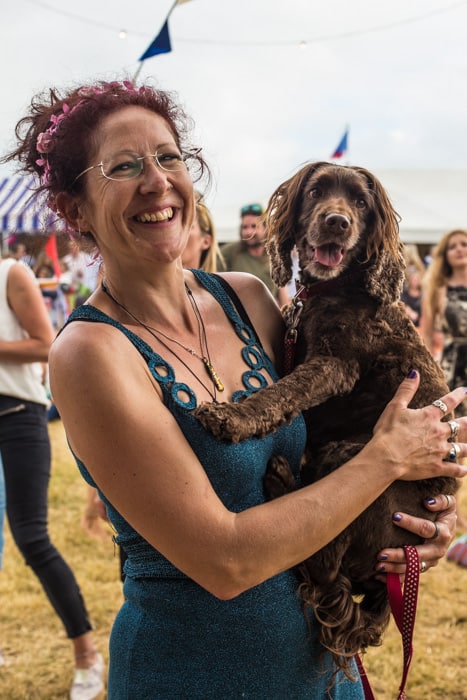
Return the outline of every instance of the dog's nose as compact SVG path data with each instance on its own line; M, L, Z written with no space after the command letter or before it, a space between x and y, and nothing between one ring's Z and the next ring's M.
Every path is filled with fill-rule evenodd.
M350 222L349 218L344 215L335 213L330 213L325 218L325 222L326 226L335 231L345 231L350 226Z

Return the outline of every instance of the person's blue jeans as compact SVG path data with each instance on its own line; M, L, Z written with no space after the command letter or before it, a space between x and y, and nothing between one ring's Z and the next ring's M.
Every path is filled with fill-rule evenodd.
M72 571L50 540L48 532L48 489L51 465L51 451L48 431L46 407L40 404L0 395L0 451L2 456L6 491L6 511L12 536L26 563L32 568L65 628L69 638L74 638L88 632L91 628L81 593Z

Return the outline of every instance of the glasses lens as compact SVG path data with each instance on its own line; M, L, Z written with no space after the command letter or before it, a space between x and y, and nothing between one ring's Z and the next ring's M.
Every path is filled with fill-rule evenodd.
M128 180L136 177L143 171L143 162L136 154L128 152L123 152L111 157L111 158L104 163L102 163L102 171L104 176L111 180Z
M155 158L159 166L163 169L169 171L176 171L186 168L183 156L175 147L171 146L172 147L163 148L157 151Z
M252 204L250 205L246 205L241 208L241 216L250 215L252 215L259 216L263 214L263 210L260 204Z

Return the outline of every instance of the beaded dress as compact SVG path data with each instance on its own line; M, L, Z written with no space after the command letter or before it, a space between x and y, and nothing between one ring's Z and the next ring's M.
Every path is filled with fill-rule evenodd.
M359 679L354 682L340 676L329 696L326 691L332 671L329 657L318 644L312 619L306 620L297 595L297 580L292 570L282 573L230 600L219 600L176 568L137 533L101 494L116 532L116 541L126 552L124 593L125 601L116 618L111 634L108 700L229 700L247 698L251 700L322 700L363 700L363 690ZM264 502L263 478L268 460L274 455L285 455L298 478L299 464L305 441L305 427L301 416L264 439L254 438L235 444L220 441L205 430L191 413L196 404L195 392L185 384L179 384L169 363L132 332L94 307L85 305L74 311L68 322L79 320L111 324L123 332L145 359L153 377L161 386L165 404L172 413L206 471L214 489L229 511L238 512ZM259 370L264 369L277 381L277 373L258 340L253 328L245 323L216 277L193 269L198 280L220 303L238 335L245 343L242 353L247 368L243 375L244 390L231 397L237 401L267 382ZM81 473L89 484L95 485L84 464L77 460Z

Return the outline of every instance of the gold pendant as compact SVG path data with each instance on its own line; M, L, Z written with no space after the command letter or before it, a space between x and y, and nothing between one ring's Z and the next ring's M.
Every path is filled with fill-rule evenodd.
M224 386L217 373L212 365L207 358L203 357L203 361L212 380L217 390L220 392L224 391Z

